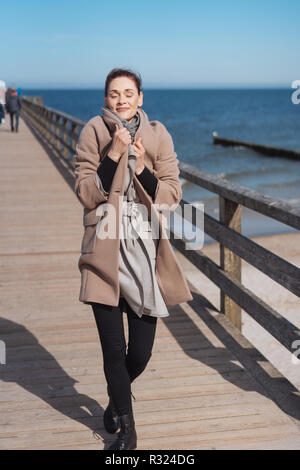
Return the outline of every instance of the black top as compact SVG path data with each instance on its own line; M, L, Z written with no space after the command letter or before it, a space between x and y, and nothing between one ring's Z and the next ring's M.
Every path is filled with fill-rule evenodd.
M118 165L118 162L116 162L107 155L99 166L97 170L98 175L101 180L103 187L105 191L109 192L116 169ZM154 201L154 199L158 180L145 164L143 171L138 175L136 175L138 179L143 186Z

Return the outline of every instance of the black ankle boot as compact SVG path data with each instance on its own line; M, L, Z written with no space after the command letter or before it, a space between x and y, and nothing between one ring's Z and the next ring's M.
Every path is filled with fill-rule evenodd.
M109 450L131 450L136 449L137 445L137 437L133 415L132 411L131 413L120 416L120 422L121 430L119 431L117 440L107 449Z
M109 403L104 413L103 418L104 426L107 432L112 433L110 434L116 433L120 426L119 419L119 417L116 408L110 393L109 387L107 385L107 392L109 396Z

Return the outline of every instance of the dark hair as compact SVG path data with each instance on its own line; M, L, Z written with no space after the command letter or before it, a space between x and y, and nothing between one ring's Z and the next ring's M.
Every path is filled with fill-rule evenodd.
M138 72L136 73L130 69L115 68L110 71L106 78L105 85L105 96L107 96L110 82L115 78L125 76L132 79L135 83L138 90L139 95L141 91L142 81L141 75Z

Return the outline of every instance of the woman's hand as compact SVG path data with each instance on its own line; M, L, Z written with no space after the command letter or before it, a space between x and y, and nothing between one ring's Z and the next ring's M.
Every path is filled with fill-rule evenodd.
M141 173L143 170L145 166L144 164L144 160L145 150L141 142L141 137L139 137L133 144L133 145L137 159L136 168L135 172L137 175Z
M131 142L131 136L129 132L125 127L119 128L117 124L115 124L115 131L113 137L111 149L108 153L109 157L113 159L114 161L118 162L122 154L126 151L128 147Z

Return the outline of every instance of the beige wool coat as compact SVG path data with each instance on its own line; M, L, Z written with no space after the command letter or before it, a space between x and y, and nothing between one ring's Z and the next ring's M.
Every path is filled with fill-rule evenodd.
M78 267L81 273L81 284L79 296L79 301L84 303L97 302L115 306L119 304L120 289L119 284L119 253L120 245L119 230L121 217L122 199L124 192L125 173L128 162L128 150L121 155L108 195L101 191L97 179L97 169L110 150L114 128L108 128L99 114L88 121L82 129L76 146L75 165L75 192L83 207L83 224L84 230ZM154 202L135 175L133 180L140 198L147 210L149 221L159 228L159 237L157 251L155 271L159 287L163 298L167 306L172 306L193 299L182 270L169 241L162 219L162 214L154 204L167 204L170 210L175 210L182 197L181 183L179 179L178 161L171 136L164 125L158 121L149 121L147 114L139 107L140 123L135 138L141 137L145 150L144 163L158 180ZM96 233L99 229L99 224L107 223L106 203L111 204L114 208L116 216L116 237L99 238Z

